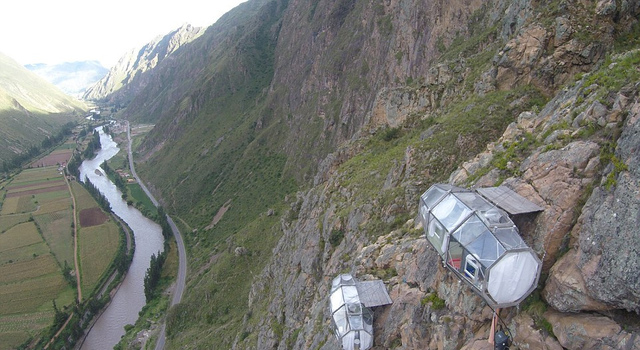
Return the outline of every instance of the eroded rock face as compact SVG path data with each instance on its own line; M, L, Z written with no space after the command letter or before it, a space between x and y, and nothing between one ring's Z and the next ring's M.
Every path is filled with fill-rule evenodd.
M590 294L595 298L616 307L640 313L640 279L637 272L640 268L640 197L640 104L636 103L631 109L623 132L619 140L615 154L624 165L619 166L620 170L627 168L614 177L616 183L609 190L605 187L597 187L583 210L581 229L579 233L579 248L580 258L578 265L581 269Z
M612 34L614 30L613 21L623 16L627 16L632 13L627 5L624 11L616 7L615 1L598 1L596 12L601 16L599 23L592 28L587 28L594 36L588 40L581 40L573 37L576 32L582 30L585 22L591 20L580 16L563 16L555 18L555 26L551 27L544 26L534 21L525 25L514 38L508 41L503 48L494 59L495 63L494 71L495 83L499 89L508 89L523 83L528 84L533 84L543 91L551 93L555 88L561 86L577 72L586 72L604 56L607 46L612 40ZM560 4L563 13L573 13L583 6L594 6L568 1Z
M577 265L578 259L574 250L572 250L561 258L552 268L543 293L543 296L550 306L559 311L565 312L596 311L607 310L611 307L589 297L582 273Z
M622 309L638 313L640 309L639 280L636 272L640 264L638 254L640 247L638 227L640 223L640 181L638 153L640 146L640 122L639 105L636 103L629 108L630 112L623 132L617 144L615 155L622 162L618 166L620 172L615 177L615 166L610 166L609 172L616 180L609 190L606 186L595 188L593 193L585 205L573 234L577 237L576 247L560 260L551 271L544 293L545 299L557 310L567 312ZM605 174L603 183L609 175Z
M591 314L569 314L552 311L545 312L545 317L553 326L553 331L563 348L580 350L625 349L636 349L640 347L640 339L632 334L623 330L621 326L607 317Z

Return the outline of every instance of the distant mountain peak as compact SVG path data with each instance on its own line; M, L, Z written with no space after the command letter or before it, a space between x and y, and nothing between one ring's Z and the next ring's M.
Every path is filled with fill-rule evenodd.
M185 44L190 42L201 35L204 31L204 28L192 26L191 24L186 23L165 35L161 35L139 48L133 49L126 53L120 58L115 66L111 68L107 75L87 90L83 97L86 100L102 100L107 98L115 102L121 102L126 100L127 91L135 91L143 88L147 84L146 80L140 77L139 73L145 72L155 67L166 58L172 54ZM119 90L126 86L126 91Z

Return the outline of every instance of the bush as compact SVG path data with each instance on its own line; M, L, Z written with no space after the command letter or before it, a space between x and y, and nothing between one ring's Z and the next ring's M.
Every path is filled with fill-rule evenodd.
M344 231L340 230L333 230L331 233L329 240L331 246L335 248L336 247L341 243L344 237Z
M431 308L434 310L439 310L445 307L445 303L444 299L439 298L437 294L434 292L430 293L426 296L426 297L421 300L421 305L425 305L429 303L431 303Z

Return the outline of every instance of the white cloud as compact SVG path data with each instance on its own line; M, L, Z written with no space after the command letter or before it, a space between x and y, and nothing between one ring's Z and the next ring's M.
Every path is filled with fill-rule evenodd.
M41 63L55 64L69 61L98 60L109 69L125 52L149 42L157 36L166 34L184 24L189 23L196 26L210 26L222 15L245 0L181 0L168 2L161 0L114 0L106 1L84 0L19 0L4 4L0 16L0 51L17 60L20 64Z

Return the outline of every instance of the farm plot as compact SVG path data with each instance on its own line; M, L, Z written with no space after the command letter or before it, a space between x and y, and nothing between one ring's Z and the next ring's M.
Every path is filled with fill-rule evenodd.
M33 222L27 222L15 226L0 235L0 266L6 263L11 263L33 258L33 255L40 255L48 253L49 249L39 234L35 225Z
M9 189L8 193L6 194L6 198L18 197L19 196L26 197L31 196L32 199L37 195L45 194L54 192L66 191L68 196L68 192L66 184L62 180L62 184L60 181L50 181L44 184L39 184L13 190L14 189Z
M6 186L7 192L3 207L0 228L0 233L22 222L35 220L51 252L58 260L60 266L64 266L64 262L73 263L72 213L70 193L63 177L58 174L55 167L28 169L20 173ZM10 252L6 261L25 256L25 248ZM41 254L44 250L36 245L32 254ZM18 215L13 213L24 213Z
M95 207L97 207L97 202L93 198L81 184L77 182L71 182L72 190L74 193L76 201L76 204L78 212L84 209Z
M53 318L54 312L52 311L38 312L29 314L19 315L0 316L0 350L14 349L26 341L29 337L34 335L39 331L49 326Z
M41 206L53 201L68 199L70 195L64 179L57 171L56 167L29 169L23 171L14 178L11 182L6 185L4 190L6 191L0 215L9 215L13 214L35 212Z
M51 251L57 260L61 267L65 265L65 260L69 266L73 266L74 262L73 251L73 238L71 226L72 220L72 214L69 209L65 210L33 216L39 226L43 236L48 244Z
M8 187L6 197L8 198L27 195L31 195L45 192L49 192L53 190L63 190L66 186L65 182L61 179L53 179L30 184L26 184Z
M52 299L60 309L72 304L75 298L75 289L68 284L63 275L61 266L67 261L73 266L72 206L70 194L63 177L59 174L57 166L28 169L24 170L9 181L3 183L1 196L2 206L0 212L0 350L16 348L31 337L38 337L41 332L51 325L54 313Z
M53 257L49 254L45 255L37 256L32 259L9 264L0 265L0 285L20 282L21 280L37 278L42 275L48 275L57 272L59 269L57 264Z
M120 244L119 227L112 221L108 221L103 224L89 227L84 227L79 231L81 270L81 274L82 290L90 292L95 288L97 283L105 272L112 261Z
M72 287L64 280L61 269L42 237L33 220L17 224L0 234L0 349L14 348L47 327L51 322L53 314L53 299L60 307L71 304L75 293Z
M79 214L80 227L88 227L100 225L107 221L108 217L99 207L93 207L95 208L82 209Z
M37 167L45 167L59 165L67 163L71 157L73 153L73 149L65 148L58 148L52 152L48 155L30 164L30 167L34 168ZM75 142L74 147L75 149Z
M12 227L18 224L29 221L31 215L27 213L25 214L18 214L14 215L0 216L1 220L0 221L0 233L3 233Z
M39 311L43 309L52 308L52 300L56 299L66 288L71 288L63 278L61 272L55 272L50 274L39 276L36 278L26 279L16 283L4 284L0 284L0 315L6 315L20 313L29 313Z
M6 198L3 203L2 210L0 213L1 216L16 214L24 213L28 213L36 210L37 206L30 196L22 196L20 197L16 197Z
M68 190L66 193L66 197L57 199L43 201L39 203L39 208L37 211L37 215L59 212L60 211L67 211L71 212L72 199L69 196Z
M49 181L52 179L62 179L62 175L60 175L56 167L46 167L44 168L39 168L25 169L6 187L9 188L16 186L25 185L30 185Z

